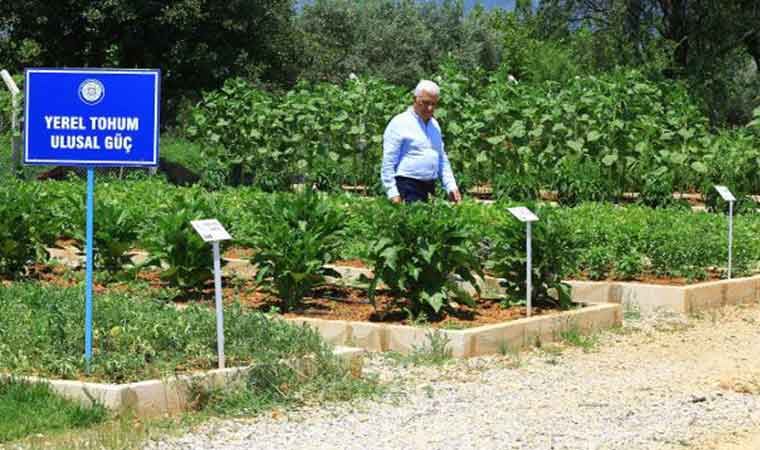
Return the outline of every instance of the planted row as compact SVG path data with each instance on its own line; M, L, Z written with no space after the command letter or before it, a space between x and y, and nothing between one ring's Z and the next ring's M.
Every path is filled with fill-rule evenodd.
M94 351L88 374L92 379L118 383L162 377L176 373L217 367L214 311L200 305L191 305L181 311L165 303L137 298L132 295L110 293L98 296L94 317L93 343ZM38 283L15 283L0 290L0 327L3 337L0 347L0 369L4 372L36 375L67 379L78 378L85 374L84 345L84 315L81 289L44 286ZM238 304L225 310L225 352L227 364L231 366L248 364L254 361L273 364L277 362L310 354L321 360L332 360L331 352L315 331L304 327L296 327L269 317L242 309Z
M360 259L376 273L367 293L372 300L380 280L395 296L398 306L412 314L438 315L455 299L460 303L471 303L467 296L457 290L452 275L468 281L474 275L486 273L506 279L511 301L524 300L524 228L505 211L510 204L502 201L490 206L468 201L456 206L446 203L392 205L384 199L369 199L342 194L330 196L314 192L265 194L251 189L232 189L210 192L197 188L179 188L149 180L100 186L96 203L96 269L116 275L125 270L129 249L142 248L151 255L145 265L131 268L129 274L146 266L157 271L169 285L184 291L202 288L211 279L211 251L190 227L190 220L217 217L230 229L235 245L253 249L252 261L258 268L258 283L281 299L281 310L292 309L329 275L337 275L325 266L339 259ZM565 277L635 279L645 277L682 277L694 280L723 276L727 258L726 215L678 209L653 209L643 206L621 207L591 203L572 208L532 205L542 219L534 226L534 301L569 305L561 280ZM2 228L0 242L6 250L0 256L0 267L6 276L21 276L34 260L42 262L43 247L52 245L59 236L70 236L82 243L84 189L73 183L28 184L9 182L0 185L0 217L11 226ZM760 261L760 215L743 213L735 219L734 273L741 275L756 272Z
M585 201L621 200L624 192L639 192L644 203L654 206L670 204L672 190L710 192L713 184L726 184L739 194L760 192L760 179L755 175L760 139L760 109L756 110L757 119L744 128L712 131L699 105L680 82L650 81L637 71L629 70L571 79L568 83L512 83L505 73L466 73L452 66L444 66L437 77L442 87L441 105L436 114L444 131L446 147L461 186L490 185L498 197L524 200L537 199L540 189L557 191L561 203L570 205ZM377 80L357 79L341 85L302 83L282 96L268 93L240 80L229 80L221 90L207 93L193 111L187 131L190 136L207 144L209 161L229 166L230 183L250 183L266 190L285 190L294 182L305 182L322 190L338 190L342 184L360 184L377 193L383 129L391 117L409 106L412 96L405 90Z

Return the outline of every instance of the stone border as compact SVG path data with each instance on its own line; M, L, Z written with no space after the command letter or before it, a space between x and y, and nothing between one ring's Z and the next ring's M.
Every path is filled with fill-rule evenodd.
M407 353L423 347L429 343L431 333L438 333L447 339L452 356L462 358L502 352L506 349L516 349L532 345L537 341L546 342L558 340L562 332L574 329L587 333L622 324L622 307L614 304L596 304L591 306L583 306L577 310L562 312L558 314L527 318L491 325L476 327L464 330L450 330L375 323L307 318L285 318L290 322L311 326L317 330L328 343L358 347L374 352L391 351ZM362 276L369 278L374 277L371 269L329 265L326 266L339 272L342 278L329 278L327 282L341 285L358 285ZM482 279L476 279L481 291L481 298L496 299L504 297L504 289L500 284L500 279L486 276ZM249 277L252 267L245 260L229 259L225 268L231 273ZM460 280L459 287L473 295L477 292L471 284Z
M190 374L124 384L95 383L70 380L53 380L39 377L2 375L7 378L12 377L24 381L49 384L54 392L63 397L76 401L85 406L89 406L98 403L117 413L131 411L140 416L155 416L180 412L191 408L191 394L196 388L205 389L228 387L243 384L250 370L250 366L212 370ZM335 353L355 377L361 377L364 350L358 348L336 347ZM311 369L307 359L294 362L294 367L308 377Z
M594 304L601 303L612 303L621 304L627 308L633 308L644 314L662 310L686 314L695 313L702 310L724 306L756 302L760 301L760 275L757 276L715 281L683 286L660 285L630 282L567 281L572 287L572 297L574 301Z
M326 341L336 345L347 345L375 352L388 351L407 353L424 347L429 343L431 332L448 339L448 346L454 357L462 358L497 353L533 345L537 342L543 343L559 340L562 332L576 330L582 333L589 333L622 324L622 306L614 304L597 304L553 315L538 316L461 330L434 329L427 327L420 327L352 321L330 320L307 318L293 318L285 319L290 322L312 327L318 331Z

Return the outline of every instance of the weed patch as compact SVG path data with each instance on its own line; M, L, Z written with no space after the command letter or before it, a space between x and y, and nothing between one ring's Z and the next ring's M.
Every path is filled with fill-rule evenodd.
M101 406L86 408L57 396L47 384L32 384L12 379L0 380L0 443L21 439L32 434L44 432L58 432L86 427L103 422L109 417L105 408Z
M427 333L427 341L424 345L418 346L414 346L409 354L391 353L387 353L390 357L400 364L404 365L427 366L432 366L441 365L449 362L452 358L452 351L449 345L451 340L444 334L433 330Z

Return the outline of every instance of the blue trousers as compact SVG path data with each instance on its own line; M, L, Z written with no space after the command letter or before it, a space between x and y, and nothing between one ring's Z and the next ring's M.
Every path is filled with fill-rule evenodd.
M396 176L395 178L398 191L402 199L406 203L411 203L419 201L426 202L434 192L435 188L435 180L419 180L411 178L399 176Z

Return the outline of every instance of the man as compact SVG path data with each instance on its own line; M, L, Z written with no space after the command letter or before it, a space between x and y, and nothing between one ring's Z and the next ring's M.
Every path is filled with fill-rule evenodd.
M381 179L389 199L395 203L405 202L426 201L434 193L436 180L440 180L450 200L456 203L462 200L458 189L444 148L440 126L433 116L438 102L440 90L437 84L428 80L421 80L414 91L414 103L408 110L394 117L387 126L383 136L383 157L381 169Z

